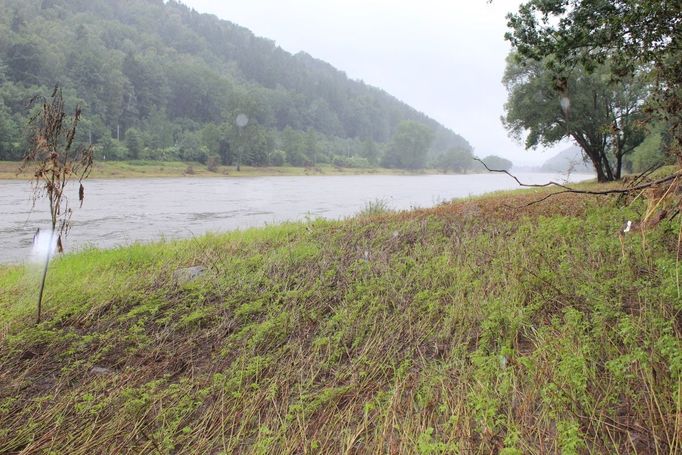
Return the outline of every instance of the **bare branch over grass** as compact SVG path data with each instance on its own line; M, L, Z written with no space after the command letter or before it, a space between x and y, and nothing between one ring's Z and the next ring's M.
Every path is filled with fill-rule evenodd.
M561 188L561 191L552 192L547 194L541 198L530 202L526 206L537 204L557 195L567 193L591 195L600 195L629 194L655 187L674 180L681 176L681 170L657 180L649 182L628 186L624 188L613 188L602 190L585 190L573 188L563 184L553 181L542 184L531 184L522 182L518 177L506 170L494 169L489 168L483 161L477 158L472 158L479 162L490 172L499 173L503 173L514 179L520 186L528 188L545 188L554 187ZM635 182L643 179L638 177Z

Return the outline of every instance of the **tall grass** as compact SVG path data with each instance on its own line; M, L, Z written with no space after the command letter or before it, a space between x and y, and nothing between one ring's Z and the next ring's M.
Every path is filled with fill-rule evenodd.
M358 214L359 217L368 217L386 214L391 212L392 210L387 200L379 198L366 202L362 210Z
M193 240L66 256L55 263L47 288L46 321L36 327L32 325L30 292L19 268L0 270L0 453L346 453L463 454L680 453L682 348L680 340L682 305L676 291L677 222L665 222L648 234L645 246L639 237L626 238L626 261L615 231L638 207L622 209L610 201L565 196L524 210L514 208L536 196L524 193L456 202L433 209L330 222L285 225ZM208 271L200 279L181 285L172 280L175 269L202 264Z

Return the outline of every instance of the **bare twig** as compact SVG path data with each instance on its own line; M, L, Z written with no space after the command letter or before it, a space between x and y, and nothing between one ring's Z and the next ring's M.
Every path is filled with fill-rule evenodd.
M538 188L558 187L563 190L550 193L537 200L531 202L525 205L527 207L544 201L554 196L569 193L575 194L596 195L629 194L633 192L639 191L674 180L682 175L681 171L676 172L668 176L655 181L619 189L597 190L599 191L577 189L552 181L542 184L530 184L522 182L514 175L506 170L491 169L481 160L477 158L472 158L480 163L490 172L503 173L513 178L521 187Z
M640 174L633 180L631 185L636 185L640 182L645 179L654 172L662 167L665 164L662 162L658 162L650 167L646 170Z

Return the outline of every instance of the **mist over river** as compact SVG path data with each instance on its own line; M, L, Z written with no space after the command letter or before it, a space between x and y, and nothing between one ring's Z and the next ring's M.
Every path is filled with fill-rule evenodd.
M187 178L90 180L85 183L86 197L83 207L78 209L77 186L69 189L68 196L74 210L71 230L64 244L68 253L89 246L108 248L138 242L194 237L209 232L221 232L289 221L319 218L339 219L356 214L369 202L381 199L392 209L400 210L418 207L430 207L451 199L500 190L519 188L514 180L503 174L478 174L470 175L380 176L375 175L230 178ZM50 226L46 199L39 200L32 206L30 186L26 181L0 181L0 263L21 263L30 255L35 229ZM517 176L526 183L544 183L550 180L565 182L565 176L556 174L522 173ZM571 181L590 179L592 175L579 174L571 176Z

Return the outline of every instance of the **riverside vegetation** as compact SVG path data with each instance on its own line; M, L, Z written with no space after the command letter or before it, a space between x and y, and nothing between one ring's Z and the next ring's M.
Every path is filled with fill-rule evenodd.
M282 166L241 166L241 170L237 173L234 166L218 165L210 170L206 165L199 162L187 162L173 161L169 162L139 160L135 161L118 161L94 162L91 171L91 178L105 178L110 179L172 177L249 177L272 176L339 175L413 175L455 173L452 169L435 168L415 170L375 167L353 168L336 166L328 164L306 167ZM27 180L31 175L27 172L20 172L20 163L7 161L0 161L0 180Z
M333 66L302 52L292 55L271 40L259 37L243 27L208 14L201 14L176 0L0 0L0 96L0 160L19 160L23 155L27 141L22 128L32 114L26 110L26 102L39 94L48 95L59 81L68 110L79 104L84 111L76 142L95 145L95 160L199 161L203 164L266 166L314 166L328 164L344 167L385 167L415 169L437 165L464 172L473 166L472 147L466 139L380 89L352 79ZM249 121L242 127L236 126L236 119L241 113Z
M679 2L629 1L528 0L507 17L513 54L508 61L505 126L530 147L573 137L590 159L601 182L620 179L623 170L650 171L665 163L678 163L674 173L652 184L631 186L629 197L589 196L566 193L546 199L546 189L457 201L426 210L392 213L378 200L357 217L342 221L312 221L181 241L67 255L55 261L48 278L43 321L34 325L35 280L24 266L0 266L0 453L246 453L563 454L608 453L676 454L682 452L682 307L680 269L679 165L682 161ZM323 163L348 168L383 166L412 170L433 166L468 172L473 150L465 139L382 91L348 79L345 74L303 52L293 56L242 28L195 12L175 1L108 1L2 0L0 60L0 159L18 159L26 147L20 127L28 116L23 101L63 80L68 106L81 104L89 115L76 141L97 147L98 158L197 161L210 166L316 166ZM646 208L642 195L653 194L658 203ZM248 124L234 126L239 115L248 115ZM618 236L624 220L632 232Z
M34 287L23 266L0 267L0 452L5 453L295 453L500 453L504 455L542 453L680 453L682 441L682 326L678 255L679 218L666 220L644 235L626 236L622 250L617 233L624 219L637 219L644 203L566 194L526 207L548 190L529 190L446 203L432 209L397 213L374 207L351 219L290 224L181 241L69 254L55 261L48 278L44 323L33 325ZM176 269L203 265L205 274L182 284L173 278Z

